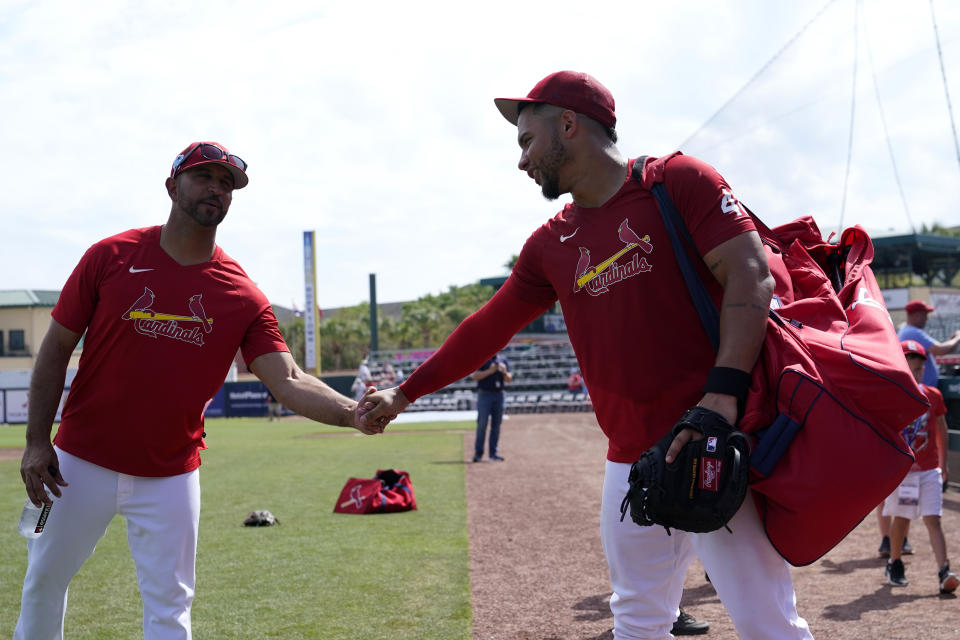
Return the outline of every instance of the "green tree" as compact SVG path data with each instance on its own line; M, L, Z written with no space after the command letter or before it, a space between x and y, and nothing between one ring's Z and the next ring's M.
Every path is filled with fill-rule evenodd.
M460 287L452 286L446 291L435 295L431 294L403 304L399 318L378 314L379 348L384 351L437 347L469 315L486 303L494 293L493 287L485 285L474 284ZM334 314L320 320L321 363L323 370L354 369L368 353L370 346L369 303L364 303L340 309ZM303 366L304 320L300 317L280 328L298 362Z
M292 317L288 322L278 325L281 333L294 359L301 368L305 368L305 320L301 317Z
M325 318L321 323L321 352L324 358L324 367L334 369L355 368L367 354L370 346L369 303L364 302L356 306L340 309L335 316L329 319Z
M452 286L445 292L435 295L429 294L409 303L405 303L402 308L400 320L407 345L402 346L398 345L394 348L406 348L419 347L428 348L437 346L469 315L477 310L492 297L494 289L487 285L474 284L460 287Z
M938 235L952 237L960 237L960 227L955 226L953 227L946 227L936 222L928 227L925 223L921 225L921 233L926 234Z

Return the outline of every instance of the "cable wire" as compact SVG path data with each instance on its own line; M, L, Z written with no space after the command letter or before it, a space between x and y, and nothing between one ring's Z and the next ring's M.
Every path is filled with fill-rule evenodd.
M858 54L859 50L858 39L858 24L860 0L854 0L854 35L852 85L850 119L846 168L844 180L838 228L838 233L842 233L849 179L850 167L851 167L855 119L856 103L857 73Z
M948 111L958 163L958 167L960 167L960 144L958 144L957 132L954 120L952 106L950 98L940 42L934 8L933 0L929 0L930 8L940 68L943 81Z
M865 12L861 17L863 24L863 36L870 66L878 109L883 129L896 183L910 228L912 233L916 233L916 231L904 192L896 161L896 157L893 148L886 121L875 67L866 24Z
M765 72L767 68L789 48L836 0L828 0L826 4L779 50L730 98L712 115L691 134L687 138L678 148L682 149L686 147L690 141L698 135L701 131L707 127L758 78Z

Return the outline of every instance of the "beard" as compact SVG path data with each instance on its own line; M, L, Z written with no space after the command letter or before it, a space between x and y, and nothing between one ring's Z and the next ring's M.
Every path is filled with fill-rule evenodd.
M222 222L226 215L227 209L223 201L217 198L208 198L203 200L192 201L184 204L182 207L189 217L198 224L205 227L216 227ZM201 207L208 204L215 205L215 210L211 213L206 213L207 210L201 211Z
M567 155L558 133L554 132L549 151L541 160L536 167L540 175L542 195L549 200L556 200L562 193L559 182L559 170L567 160Z

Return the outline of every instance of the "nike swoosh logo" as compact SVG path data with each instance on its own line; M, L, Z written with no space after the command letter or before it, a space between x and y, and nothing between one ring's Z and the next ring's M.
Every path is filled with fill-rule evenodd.
M562 243L571 238L578 232L580 227L577 227L574 232L568 235L561 235L560 238L560 242Z
M129 273L133 274L143 272L155 270L152 268L144 268L138 269L131 266L129 269Z

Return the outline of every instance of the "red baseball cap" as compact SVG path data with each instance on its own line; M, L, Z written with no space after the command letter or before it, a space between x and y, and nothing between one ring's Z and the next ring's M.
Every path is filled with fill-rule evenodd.
M170 176L172 178L186 170L204 164L219 164L229 170L234 179L234 189L240 189L246 186L249 181L246 173L247 163L237 156L230 153L225 146L219 143L210 141L193 142L177 155L172 165Z
M901 345L904 355L914 355L919 356L926 360L927 356L926 351L922 344L914 340L906 340L901 342Z
M921 311L932 312L936 309L935 308L927 305L927 304L920 300L912 300L906 304L904 308L907 313L912 313Z
M495 98L495 104L505 118L513 124L517 124L519 115L518 110L519 103L545 103L571 110L589 117L608 127L614 127L616 122L615 105L612 94L596 79L585 73L565 70L553 73L541 80L528 94L525 98Z

